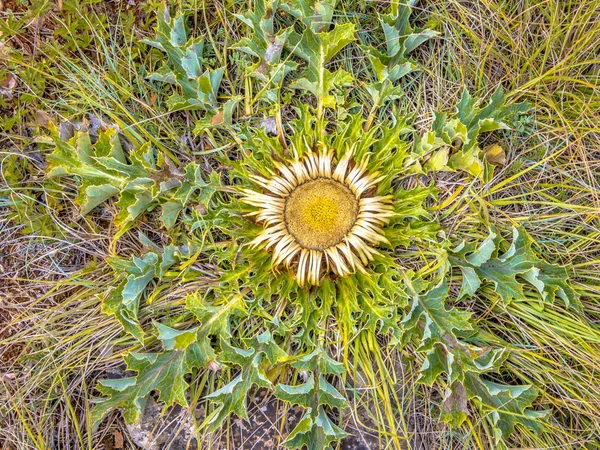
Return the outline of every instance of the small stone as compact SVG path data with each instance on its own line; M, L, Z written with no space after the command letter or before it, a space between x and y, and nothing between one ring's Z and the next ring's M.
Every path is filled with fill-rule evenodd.
M276 135L277 135L277 126L276 122L275 117L269 117L261 120L260 125L260 126L264 128L267 134Z

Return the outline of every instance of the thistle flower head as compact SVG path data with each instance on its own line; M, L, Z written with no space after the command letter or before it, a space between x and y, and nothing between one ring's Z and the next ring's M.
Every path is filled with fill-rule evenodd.
M334 164L334 151L324 150L317 153L310 151L286 164L281 162L275 162L276 173L271 177L252 176L252 180L260 187L260 191L248 189L243 191L242 201L257 208L249 215L265 227L250 244L272 251L272 268L281 266L295 270L295 279L299 285L318 285L325 274L331 272L343 277L358 271L364 271L365 267L377 252L376 245L387 241L384 235L383 228L394 214L391 196L371 196L378 181L377 174L368 174L368 158L364 158L357 164L352 160L353 152L349 150Z

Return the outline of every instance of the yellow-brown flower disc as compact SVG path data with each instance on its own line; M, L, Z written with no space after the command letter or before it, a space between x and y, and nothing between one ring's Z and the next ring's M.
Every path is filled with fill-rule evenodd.
M390 196L368 196L379 180L376 174L367 173L368 159L364 158L358 164L352 161L352 151L348 150L335 165L333 151L323 151L318 154L310 151L286 164L274 163L278 173L269 178L253 176L252 180L262 188L262 192L246 189L241 200L257 209L249 215L265 227L250 244L273 252L272 268L280 266L295 269L295 278L299 285L311 284L317 286L328 271L345 277L357 270L363 271L378 251L373 247L388 240L384 237L383 227L394 214Z
M324 250L341 242L357 220L359 206L358 200L349 188L337 181L325 178L319 178L300 185L287 197L284 212L284 218L287 229L290 233L302 247L311 250Z

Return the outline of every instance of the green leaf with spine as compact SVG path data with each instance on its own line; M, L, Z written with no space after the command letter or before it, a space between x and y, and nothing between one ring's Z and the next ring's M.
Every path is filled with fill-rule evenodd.
M484 349L450 339L443 344L438 345L427 353L422 369L420 382L432 384L442 373L446 373L446 389L440 412L441 419L455 427L461 425L469 414L468 401L470 401L479 409L481 414L494 427L496 445L513 433L515 426L521 426L537 432L544 430L543 418L548 415L548 411L539 411L532 409L532 405L538 394L537 390L532 385L509 385L490 381L481 375L488 373L498 371L508 355L507 349Z
M137 339L142 344L144 340L144 333L138 319L140 303L148 286L155 280L159 280L163 278L169 268L180 261L184 256L175 246L166 246L162 254L150 252L140 257L134 257L130 260L114 256L107 259L108 263L112 268L118 281L117 286L108 292L102 303L102 312L116 318L123 327L125 331Z
M444 281L424 294L418 294L419 288L405 276L405 282L412 298L412 303L409 311L400 323L405 331L403 338L408 340L415 331L419 334L419 344L418 351L429 351L438 343L447 338L457 339L457 333L470 333L474 330L471 320L471 313L467 311L460 311L455 308L446 309L446 303L448 296L448 286Z
M306 27L311 29L315 33L323 31L331 26L333 14L338 0L288 0L281 2L280 6L282 10L300 20Z
M548 415L548 411L538 411L529 409L537 396L537 392L532 386L526 385L515 386L496 383L491 381L477 378L472 374L467 374L466 379L466 385L471 396L477 403L482 413L493 426L495 443L499 445L514 432L515 426L519 425L539 433L545 428L543 419Z
M158 333L158 339L162 342L164 351L159 353L144 353L130 352L125 358L129 370L138 371L137 377L128 377L116 380L101 380L97 388L106 397L96 400L97 404L93 411L93 420L96 424L111 410L121 407L125 418L128 423L138 422L142 414L146 396L153 390L161 391L160 400L164 401L165 408L175 403L186 406L185 392L188 386L183 377L194 369L206 368L210 363L216 361L215 349L212 347L213 337L226 341L230 336L230 321L235 317L245 317L244 301L238 296L228 299L210 300L207 295L197 292L186 296L186 306L200 324L188 330L178 330L154 321L154 326ZM159 275L164 275L170 267L171 259L164 257L155 263ZM129 268L126 261L120 261L120 270ZM136 292L144 287L141 282L135 286ZM154 256L146 259L157 260ZM135 280L128 276L128 281ZM165 250L164 255L169 252Z
M207 186L203 179L200 167L195 163L186 164L184 173L175 168L174 164L161 153L157 153L148 143L138 145L126 156L120 142L118 129L112 128L101 130L94 144L89 132L78 132L74 137L67 141L60 139L58 127L51 123L48 126L54 149L48 157L49 166L47 174L50 178L59 176L72 175L77 176L80 183L75 201L81 208L81 214L87 214L100 204L113 197L119 197L116 205L120 210L113 220L117 229L114 239L118 238L135 224L136 220L145 212L151 210L160 205L162 209L161 219L166 228L172 228L182 210L200 191L205 190L204 197L210 199L210 194L215 189Z
M350 148L354 151L356 161L365 158L369 160L370 173L383 177L377 185L377 195L388 195L391 190L392 180L396 177L409 171L405 168L405 161L409 155L409 144L404 137L414 130L406 124L406 117L397 116L391 124L379 123L364 132L365 120L361 114L349 114L346 119L337 123L336 134L325 142L328 147L336 150L338 157L341 157L343 152ZM311 136L316 142L323 141L323 137L311 130L305 130L311 122L316 121L306 109L301 111L299 120L309 123L302 125L304 138ZM301 146L302 142L294 141L295 145ZM300 127L300 122L296 121L294 125ZM316 125L314 129L320 129Z
M185 395L188 385L184 378L188 374L195 370L206 366L210 360L208 355L204 353L200 344L197 340L197 335L201 326L188 330L180 331L155 322L155 326L158 332L158 338L163 343L164 351L159 353L146 353L130 352L124 357L128 370L137 372L136 376L114 379L101 380L96 388L105 396L95 400L95 405L92 411L92 422L97 425L110 411L119 408L123 408L123 415L127 423L139 423L141 418L147 397L153 390L159 390L159 400L164 402L166 408L176 403L184 406L188 405Z
M446 390L440 413L441 419L454 426L460 426L468 415L468 400L473 400L485 418L498 430L496 434L496 443L510 435L517 424L536 431L543 430L542 418L546 415L546 411L536 411L531 409L532 403L537 396L537 391L530 385L514 386L491 382L481 375L491 371L498 371L508 355L507 349L480 348L467 343L460 338L470 335L474 330L471 321L471 313L458 311L454 308L447 309L445 305L448 299L449 288L444 282L423 294L417 294L420 288L407 279L407 285L414 298L412 308L402 322L405 332L405 339L417 336L419 344L417 351L426 353L420 372L419 382L431 385L440 382L441 374L446 374L445 382Z
M528 102L514 103L507 103L502 89L500 86L494 93L487 105L481 108L477 106L479 101L471 97L467 89L464 89L455 114L450 118L444 113L438 112L434 114L434 119L431 130L416 138L413 150L415 161L425 160L424 164L417 162L414 166L417 172L426 171L453 171L462 170L467 172L473 176L483 178L485 165L478 142L479 135L490 131L510 129L510 127L520 115L524 114L532 107ZM493 167L489 166L486 177L490 179L493 173Z
M346 71L339 69L333 72L324 66L346 46L355 40L355 25L351 23L334 25L330 31L315 32L313 28L307 27L302 34L292 31L288 35L288 47L292 53L305 60L307 64L305 76L294 81L290 87L296 89L308 91L317 98L318 106L317 116L321 116L324 107L334 108L336 104L336 97L331 92L339 87L351 85L354 79L352 75Z
M215 299L210 300L209 292L196 292L186 297L186 307L202 325L198 330L197 337L197 341L203 353L207 356L209 360L216 360L216 356L211 346L211 341L212 337L217 337L225 340L231 337L230 326L231 319L235 317L242 318L247 316L247 310L243 298L239 295L234 295L229 297L217 295Z
M219 286L214 289L214 297L239 296L248 307L248 314L256 313L267 318L274 327L273 333L290 336L304 345L314 346L314 335L319 328L319 324L328 316L335 301L334 291L330 281L325 280L321 288L312 293L300 288L290 275L284 272L273 272L271 266L271 256L267 251L251 249L247 246L231 246L230 253L218 255L219 264L229 264L235 254L238 261L219 278ZM238 239L251 236L252 232L242 222L237 230L229 226L225 231ZM283 302L292 305L292 313L283 318L278 311ZM315 308L315 304L319 304L319 308ZM224 214L222 209L218 214Z
M306 382L296 386L277 384L275 392L276 397L291 404L299 405L306 408L304 416L287 437L285 444L288 448L300 449L305 446L310 450L318 450L328 448L332 444L348 435L330 420L324 407L342 409L348 405L343 395L331 384L326 380L325 375L340 375L345 372L342 364L332 359L323 348L317 347L311 353L300 358L290 365L295 369L310 373Z
M287 356L285 352L278 346L270 332L266 331L250 339L244 339L245 348L235 347L225 340L221 340L222 351L217 358L219 362L240 366L240 373L230 382L221 388L205 397L218 404L217 407L207 419L210 431L218 428L226 418L232 413L248 421L247 404L246 400L249 392L253 386L262 387L270 387L272 384L264 370L270 365L274 365Z
M449 259L452 265L460 268L463 278L459 299L468 296L474 296L484 280L493 283L496 291L507 305L513 300L523 300L527 298L522 286L531 286L539 295L543 303L553 303L557 297L561 299L567 307L572 306L576 308L580 307L579 296L569 283L568 271L563 267L543 261L532 248L533 241L522 226L512 228L512 241L506 250L501 254L499 249L508 245L506 241L500 237L493 229L489 235L481 244L469 243L463 243L449 253Z
M216 114L221 106L217 97L225 68L212 69L206 68L203 53L205 44L202 37L190 38L186 30L186 17L183 13L179 12L171 19L168 6L157 13L158 22L154 39L144 39L144 43L160 50L166 54L167 62L156 72L147 77L152 80L177 86L181 89L182 95L173 92L166 103L170 110L187 109L194 109L206 111L210 115Z
M378 17L384 32L386 47L387 51L383 52L373 46L361 45L374 69L377 82L366 85L375 105L380 107L385 101L399 98L402 94L402 88L395 83L408 74L418 69L417 63L410 59L408 54L416 48L439 33L430 29L414 28L410 23L413 2L399 3L394 1L390 5L390 13Z
M251 37L243 37L231 47L259 59L256 63L246 67L246 75L259 79L265 83L265 88L260 91L260 98L270 104L279 104L279 91L286 75L297 68L297 63L287 60L281 61L281 55L286 43L291 28L284 28L275 33L274 20L279 1L255 0L253 9L242 15L234 15L248 27L251 33Z
M401 319L400 310L407 305L407 296L403 288L398 272L399 268L389 256L383 254L375 257L373 264L373 273L367 274L358 273L354 276L340 279L336 284L335 289L336 300L335 304L341 333L348 338L356 334L359 328L365 328L375 335L379 334L388 336L390 345L394 345L400 342L402 335L402 331L399 325Z

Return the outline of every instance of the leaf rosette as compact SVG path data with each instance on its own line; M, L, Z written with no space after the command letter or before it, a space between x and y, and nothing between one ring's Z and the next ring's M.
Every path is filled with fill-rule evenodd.
M454 114L436 113L429 129L419 134L409 125L411 118L380 111L402 98L401 80L419 70L409 54L437 34L431 30L415 28L410 22L411 2L393 3L380 20L386 41L385 52L361 41L354 24L334 20L335 2L302 0L271 2L257 0L255 9L237 17L249 32L231 47L253 62L243 70L248 93L258 86L256 96L245 100L247 116L260 101L270 107L276 126L266 130L236 111L240 96L223 88L224 68L209 68L203 54L208 41L188 34L185 15L160 12L156 37L144 42L166 55L164 63L149 79L167 84L169 109L200 112L195 131L211 140L213 171L207 175L196 161L184 165L146 144L133 143L124 150L117 128L103 129L96 140L83 131L65 142L50 124L50 177L75 176L78 181L76 201L85 215L115 197L117 209L115 241L159 207L161 224L174 242L162 248L144 237L140 242L152 250L135 257L112 256L108 261L117 281L102 297L103 311L119 322L136 347L126 354L127 377L100 381L93 417L96 423L118 408L129 423L141 420L145 399L155 391L166 405L193 406L187 393L197 380L211 376L214 383L197 394L208 408L200 428L215 431L233 414L248 420L248 397L258 389L268 390L284 404L300 406L304 412L285 442L291 448L326 449L346 436L344 414L350 404L386 404L378 412L378 427L398 442L401 404L392 401L396 387L385 357L400 351L415 370L415 379L442 392L437 417L457 428L476 412L493 427L495 444L506 438L518 427L541 432L545 413L536 404L537 390L527 383L518 384L504 372L513 349L479 331L476 314L463 303L490 292L504 304L535 299L542 307L560 298L567 306L578 306L577 294L568 281L568 271L541 259L523 227L514 227L512 241L501 238L500 226L478 241L447 233L435 214L445 206L438 203L437 173L454 172L472 183L491 180L493 156L500 161L498 149L487 159L478 142L482 133L509 129L515 117L529 109L527 103L509 103L500 89L484 104L464 92ZM344 52L360 50L373 71L363 83L373 103L367 111L351 106L346 88L357 81L339 65ZM293 120L282 122L280 93L303 95L290 112ZM296 22L284 25L278 16L283 12ZM179 298L171 304L167 294L175 287Z

